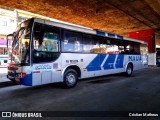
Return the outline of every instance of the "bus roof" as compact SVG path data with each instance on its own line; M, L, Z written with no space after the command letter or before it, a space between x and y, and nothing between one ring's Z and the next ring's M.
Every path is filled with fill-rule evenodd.
M38 18L31 18L34 19L35 22L41 23L54 26L59 27L66 29L72 30L74 31L86 33L100 36L111 38L115 38L117 39L136 42L144 44L148 44L144 41L138 40L137 39L129 38L116 34L103 31L99 30L86 27L78 25L65 22L63 22L51 21Z

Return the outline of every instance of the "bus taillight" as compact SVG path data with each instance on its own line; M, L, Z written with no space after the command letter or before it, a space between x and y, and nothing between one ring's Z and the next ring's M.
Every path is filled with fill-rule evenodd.
M22 78L26 77L26 73L21 73Z

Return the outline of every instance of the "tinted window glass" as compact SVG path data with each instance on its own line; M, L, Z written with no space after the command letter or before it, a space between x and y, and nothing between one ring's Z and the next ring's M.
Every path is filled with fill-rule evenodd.
M88 53L101 53L100 46L100 40L98 39L99 38L91 35L83 35L83 52Z
M92 46L93 38L93 37L89 35L83 35L83 52L90 53L91 53L92 48L93 44Z
M34 48L33 55L33 63L48 62L56 60L59 56L59 43L60 29L52 26L44 25L40 24L36 23L38 24L35 24L34 33L33 48Z
M140 54L140 43L136 43L131 41L125 41L124 45L125 43L125 49L124 53L127 54Z
M122 52L123 50L124 52L124 47L123 42L115 39L107 38L101 38L101 44L100 45L101 49L101 53L114 54L118 54Z
M68 31L64 31L63 38L64 38L62 42L62 51L65 52L82 52L82 39L81 34Z

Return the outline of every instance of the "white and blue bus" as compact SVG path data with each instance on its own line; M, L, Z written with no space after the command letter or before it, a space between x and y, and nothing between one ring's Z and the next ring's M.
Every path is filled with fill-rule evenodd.
M134 39L128 38L118 35L88 28L62 23L35 18L32 18L20 24L17 29L13 34L13 40L11 54L10 53L11 62L8 67L8 73L7 77L12 80L24 85L31 86L39 85L58 82L62 82L65 86L69 88L74 87L77 83L78 79L88 78L93 77L111 74L118 73L126 73L126 75L131 76L133 71L147 67L147 45L145 42ZM28 46L25 48L26 42Z

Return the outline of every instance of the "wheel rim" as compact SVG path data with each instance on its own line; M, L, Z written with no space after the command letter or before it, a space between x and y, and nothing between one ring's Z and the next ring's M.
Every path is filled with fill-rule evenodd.
M127 73L130 74L132 73L132 71L131 67L128 67L127 69Z
M76 79L75 75L73 73L69 73L66 77L66 81L68 85L73 85L75 83Z

